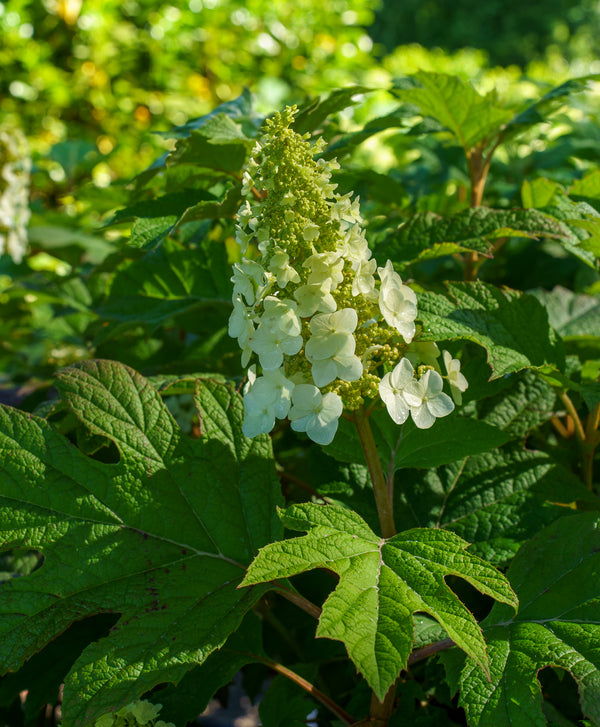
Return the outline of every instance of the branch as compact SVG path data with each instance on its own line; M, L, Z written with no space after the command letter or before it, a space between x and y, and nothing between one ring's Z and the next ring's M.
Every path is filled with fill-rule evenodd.
M260 659L263 663L292 681L310 694L321 703L343 722L348 725L354 724L355 720L341 707L312 684L296 673L281 664L265 659Z
M276 586L275 591L288 600L293 603L311 616L318 620L320 617L322 609L314 604L297 592L287 588L276 581L275 586Z
M448 638L415 650L408 658L408 666L425 659L430 656L453 647L455 643L452 639Z

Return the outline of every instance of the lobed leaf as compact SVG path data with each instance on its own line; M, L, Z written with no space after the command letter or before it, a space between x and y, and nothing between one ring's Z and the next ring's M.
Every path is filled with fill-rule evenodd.
M542 710L542 691L536 673L548 665L568 670L578 683L582 712L595 723L600 721L600 580L600 519L597 513L584 513L560 519L548 527L520 550L506 574L519 597L521 610L514 616L507 608L495 605L483 623L490 661L490 680L484 678L474 662L468 659L460 677L460 702L466 711L469 724L475 727L541 727L547 723Z
M111 465L86 457L44 420L7 408L0 409L0 445L4 452L0 469L0 548L29 548L43 552L44 565L29 576L9 580L0 590L0 660L4 670L13 670L76 620L99 613L121 614L109 636L88 646L76 661L65 683L64 726L91 724L97 716L132 701L162 682L177 682L225 641L260 595L262 589L236 590L247 565L258 547L278 537L281 529L272 516L279 494L268 436L247 440L241 435L242 399L222 382L199 382L212 406L212 417L229 426L226 439L207 430L200 440L190 440L180 431L161 400L159 393L136 372L120 364L104 361L87 361L61 371L56 384L67 406L91 434L109 438L117 446L121 461Z
M490 99L480 95L473 87L457 77L439 73L421 71L413 75L414 88L398 88L398 83L394 93L400 99L417 107L422 115L432 117L438 121L454 135L463 149L467 151L479 144L488 140L494 133L498 133L505 123L509 121L512 115L510 111L494 106Z
M412 648L414 628L412 614L422 612L430 615L442 625L450 637L476 661L483 670L487 672L487 656L481 632L473 616L444 582L446 575L460 576L481 591L500 601L516 606L516 600L503 575L490 565L466 552L467 543L452 533L437 529L407 530L387 540L380 539L357 514L342 507L305 504L291 506L280 516L288 529L308 532L306 536L271 544L263 548L250 566L242 585L251 585L293 575L317 568L333 570L340 578L337 587L324 603L316 636L342 641L355 665L381 701L406 664Z

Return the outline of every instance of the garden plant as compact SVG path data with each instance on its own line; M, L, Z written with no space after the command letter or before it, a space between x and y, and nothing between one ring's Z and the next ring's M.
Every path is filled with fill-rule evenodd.
M4 341L0 361L17 405L0 408L0 520L3 581L0 588L0 705L6 724L33 724L64 683L62 722L65 726L187 725L238 676L248 697L258 702L261 725L321 725L518 727L600 725L600 518L598 450L600 443L600 178L595 77L576 78L524 102L481 93L457 76L425 71L396 79L390 88L345 87L268 115L256 112L249 92L169 131L170 149L119 191L120 204L101 229L51 237L36 269L7 268L0 280ZM24 178L30 170L8 130L0 135L3 179ZM26 223L12 211L17 202L0 185L0 234L14 241Z

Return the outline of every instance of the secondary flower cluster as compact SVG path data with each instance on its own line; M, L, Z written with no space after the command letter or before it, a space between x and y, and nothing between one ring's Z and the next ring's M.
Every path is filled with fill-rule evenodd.
M29 182L31 165L27 150L26 140L21 133L14 130L0 129L0 255L7 252L17 264L21 261L27 248L27 233L26 228L30 217L29 202Z
M244 201L238 213L237 239L244 257L233 266L233 310L229 323L229 335L238 339L244 367L255 357L262 374L256 374L256 362L250 367L244 396L245 412L243 431L249 438L272 430L276 419L288 418L294 430L304 432L319 445L332 442L342 411L360 408L366 399L382 398L394 422L403 423L410 413L418 427L425 428L455 408L451 398L441 390L443 382L435 359L440 354L435 344L413 344L418 303L414 291L402 282L389 260L381 268L373 258L361 226L358 199L337 193L330 176L339 166L336 161L312 158L325 148L322 140L311 146L307 139L291 129L295 109L290 108L266 121L265 132L255 146L243 176ZM467 388L457 360L446 364L453 392ZM418 366L416 372L411 361L419 350L434 353L432 365ZM254 251L254 258L244 256Z

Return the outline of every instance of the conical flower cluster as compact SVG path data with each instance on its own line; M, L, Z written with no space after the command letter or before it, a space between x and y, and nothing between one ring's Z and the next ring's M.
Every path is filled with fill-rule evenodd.
M407 354L415 333L417 301L414 291L402 281L389 260L380 268L372 255L360 223L359 200L338 193L330 178L338 162L312 158L325 148L321 140L314 145L291 129L295 109L288 108L265 122L265 132L256 144L243 176L244 202L239 211L236 237L244 257L233 266L233 310L229 323L229 335L238 339L244 367L254 359L244 397L245 410L244 433L250 437L273 430L276 418L288 418L294 430L303 432L320 445L332 442L342 411L360 408L365 400L381 397L394 421L401 423L411 414L418 427L430 427L435 418L449 413L455 408L450 397L442 391L443 381L435 366L419 367L416 374Z
M31 164L27 151L26 141L22 134L14 130L0 129L0 255L6 253L10 255L16 263L20 263L25 253L27 246L27 232L26 228L30 217L29 202L29 184Z

